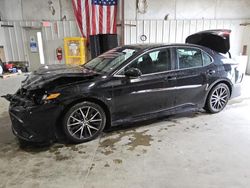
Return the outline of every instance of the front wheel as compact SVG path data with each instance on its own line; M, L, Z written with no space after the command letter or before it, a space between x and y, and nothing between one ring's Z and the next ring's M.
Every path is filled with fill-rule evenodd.
M227 85L223 83L216 85L210 92L207 99L205 108L208 112L213 113L217 113L223 110L225 107L230 97L230 91Z
M70 108L68 112L66 113L63 121L63 125L64 131L67 137L71 142L76 143L80 143L89 141L95 139L103 130L105 126L106 122L106 116L104 111L98 104L90 102L83 102L78 104L77 104Z

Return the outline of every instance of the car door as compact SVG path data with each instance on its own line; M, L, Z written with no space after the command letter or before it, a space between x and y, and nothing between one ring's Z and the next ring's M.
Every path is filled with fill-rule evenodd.
M177 70L175 71L176 81L176 94L175 105L178 106L187 104L194 105L198 105L203 104L206 93L206 88L208 87L209 79L209 75L214 74L215 72L215 66L212 62L211 57L199 48L185 47L176 47L176 66Z
M147 114L160 111L173 106L174 96L174 90L170 89L174 87L174 82L165 80L171 76L172 63L171 58L171 53L172 53L170 48L163 49L153 50L142 55L127 65L123 68L114 76L113 81L113 109L115 120L122 118L135 118ZM135 78L129 78L124 76L124 72L131 68L135 68L139 69L142 73L141 77Z

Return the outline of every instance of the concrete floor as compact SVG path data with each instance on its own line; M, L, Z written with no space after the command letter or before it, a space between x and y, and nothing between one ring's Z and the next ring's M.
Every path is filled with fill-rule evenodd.
M145 187L170 188L228 188L249 187L250 181L250 92L250 77L245 77L243 95L239 98L232 100L223 112L213 115L200 112L182 115L173 116L165 120L152 122L147 125L103 134L100 138L88 143L76 145L68 145L56 144L48 148L20 148L10 129L10 121L7 113L8 103L0 98L0 187L21 187L25 188L32 187L71 187L104 188L119 187L147 188ZM0 95L14 92L18 87L23 75L5 80L0 80Z

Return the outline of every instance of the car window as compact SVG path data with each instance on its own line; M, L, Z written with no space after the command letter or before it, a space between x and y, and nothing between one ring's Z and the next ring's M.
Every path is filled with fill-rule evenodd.
M123 69L120 73L120 75L124 75L124 72L129 69L132 68L138 68L142 73L143 75L148 74L160 72L171 70L171 56L170 49L166 49L162 50L159 50L147 53L138 58L131 63Z
M103 73L108 73L114 70L118 67L133 55L137 53L138 51L137 49L129 48L125 47L121 47L115 48L93 59L83 65L83 67L94 71L102 74Z
M203 59L203 66L204 66L208 65L212 63L212 59L211 58L207 53L203 52L202 51Z
M181 69L197 67L203 66L203 62L201 50L197 49L187 48L177 48L177 57L179 61L179 69Z
M152 61L156 61L158 58L159 52L161 51L154 51L156 52L149 53L150 58L151 56Z

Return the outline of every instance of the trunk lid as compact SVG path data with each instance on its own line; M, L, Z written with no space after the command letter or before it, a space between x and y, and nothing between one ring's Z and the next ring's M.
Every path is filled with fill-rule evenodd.
M199 32L189 36L186 39L186 43L200 45L211 49L220 53L224 53L225 54L229 52L230 48L230 36L231 30L223 29L220 29L216 30L208 30Z

